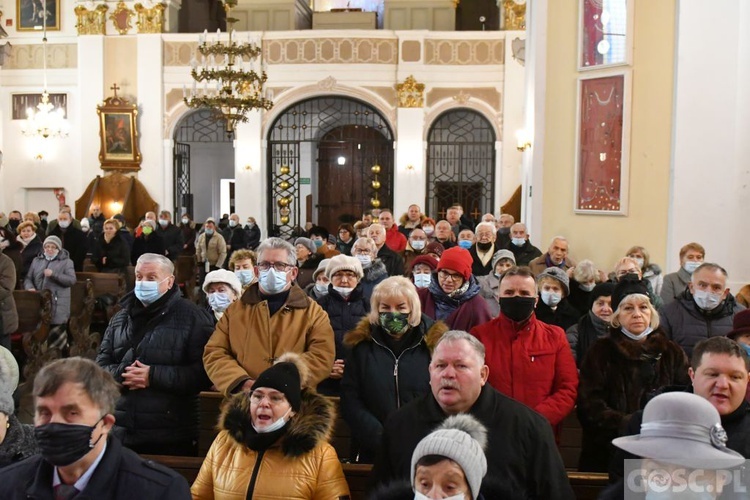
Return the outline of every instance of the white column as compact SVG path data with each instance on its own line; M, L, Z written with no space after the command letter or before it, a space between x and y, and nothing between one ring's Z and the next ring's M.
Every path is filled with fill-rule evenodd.
M525 115L526 100L518 97L525 95L526 81L526 67L513 58L512 41L517 38L526 40L526 31L510 31L505 33L505 70L502 97L503 122L502 137L497 139L503 141L498 146L497 153L498 159L502 158L502 164L505 168L498 167L496 178L496 215L499 215L500 207L509 200L519 185L523 185L523 153L519 152L516 147L517 143L516 138L518 132L526 128Z
M426 194L425 144L424 139L425 116L423 108L398 108L397 113L397 123L398 139L395 145L396 149L396 159L394 171L394 201L392 209L396 220L405 212L410 204L417 204L425 211L424 203Z
M175 213L174 192L174 139L162 139L163 147L162 161L165 169L169 169L170 175L170 180L165 187L165 198L160 208L172 212L172 218L174 223L179 223L181 213ZM194 213L190 215L194 217Z
M173 169L171 161L165 162L164 155L143 153L161 151L164 146L163 120L165 92L162 63L162 40L160 34L139 34L137 38L137 95L139 115L139 146L143 157L138 177L150 194L159 205L160 209L173 210L173 198L172 191Z
M235 204L237 212L240 216L243 224L249 216L254 217L262 233L262 237L267 237L267 219L266 214L268 195L268 191L266 187L268 174L265 153L265 145L262 136L262 117L260 111L253 111L248 114L248 123L242 123L237 125L235 132Z
M76 96L78 107L77 114L81 133L76 135L79 139L79 145L81 164L81 184L77 193L68 193L79 197L88 184L95 176L103 174L98 157L100 150L100 141L98 135L100 129L97 108L104 101L104 36L99 35L78 36L77 43L78 71L78 92Z
M522 221L526 224L533 241L539 242L542 235L542 212L544 149L546 79L548 0L536 0L527 4L527 23L528 31L526 47L525 129L532 142L532 147L523 154Z

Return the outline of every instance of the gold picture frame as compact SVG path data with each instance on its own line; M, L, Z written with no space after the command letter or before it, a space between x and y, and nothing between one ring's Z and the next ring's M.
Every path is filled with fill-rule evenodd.
M138 113L137 106L116 95L118 88L116 85L112 88L116 91L114 97L107 98L102 105L96 106L100 124L100 146L99 161L103 170L118 170L135 171L140 170L141 156L138 145L137 117Z
M44 7L43 0L16 0L16 31L42 31L44 23ZM47 31L60 31L60 8L61 0L46 0L46 6L47 16L46 27Z

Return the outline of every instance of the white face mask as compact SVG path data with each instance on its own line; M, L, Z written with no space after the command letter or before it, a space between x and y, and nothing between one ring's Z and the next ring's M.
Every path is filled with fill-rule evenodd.
M695 270L701 265L704 263L702 262L690 261L686 261L683 266L683 268L688 274L692 275Z
M695 290L693 294L694 301L698 306L700 308L707 311L713 310L721 304L723 294L717 294L706 291L699 290Z
M65 229L69 227L70 225L70 221L59 221L58 224L62 229Z
M542 301L550 307L554 307L558 305L562 299L561 293L552 292L546 291L541 291L541 297Z
M182 222L183 224L187 224L189 223L189 219L187 218L182 218Z
M596 284L594 283L587 283L585 284L580 284L579 287L582 290L586 292L591 292L594 288Z
M417 250L421 250L425 248L426 242L422 240L415 240L410 242L413 249Z
M632 333L623 327L621 327L621 332L629 338L637 341L642 339L646 337L653 332L653 328L650 326L640 334L636 334Z
M642 269L644 265L644 259L642 258L633 258L637 263L639 268L641 268Z
M526 239L524 238L511 238L511 241L513 245L520 247L525 245Z
M285 414L277 420L271 424L263 428L259 429L253 423L252 426L257 433L261 434L266 433L270 433L278 430L282 428L287 423L286 419L293 409L290 408Z
M429 236L433 234L434 232L434 227L432 226L425 226L421 228L424 230L423 231Z
M414 274L413 277L415 286L418 288L428 288L431 283L431 274Z
M333 289L337 292L343 297L347 297L353 292L354 288L346 287L333 286Z
M368 255L356 255L356 258L359 259L361 264L363 268L367 268L371 266L372 262L372 258Z
M316 283L315 285L315 289L319 295L323 295L328 294L328 284L324 283Z
M441 500L465 500L465 496L464 492L459 494L448 497L445 497ZM415 492L414 500L435 500L419 492Z

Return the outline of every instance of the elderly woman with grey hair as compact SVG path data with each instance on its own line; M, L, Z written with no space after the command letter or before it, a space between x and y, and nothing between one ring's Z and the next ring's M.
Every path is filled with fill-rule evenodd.
M356 240L352 248L352 256L356 258L360 261L364 274L361 281L363 289L363 295L368 301L372 295L374 289L377 285L388 277L388 273L385 263L377 256L378 250L374 240L368 237L364 237Z
M568 298L571 305L577 310L582 312L588 310L591 298L591 292L598 282L605 281L591 260L586 259L579 262L575 267L568 270L568 275L570 279L569 285L570 291Z
M7 349L0 347L0 468L25 459L37 453L38 449L32 425L21 424L15 415L15 406L13 398L13 393L18 383L19 377L19 368L11 352Z

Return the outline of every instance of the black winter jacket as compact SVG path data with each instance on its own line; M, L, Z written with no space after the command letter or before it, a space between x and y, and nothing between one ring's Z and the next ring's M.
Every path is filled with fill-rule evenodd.
M479 420L487 429L488 442L485 451L488 469L482 484L481 492L488 498L502 498L506 500L551 500L574 499L572 490L550 426L546 419L526 406L500 393L485 383L477 400L468 412ZM373 472L375 484L387 484L400 479L409 479L412 454L419 441L440 425L448 415L444 413L430 391L425 395L409 403L393 414L385 424L381 446ZM491 492L498 488L513 493L502 497L492 496ZM497 483L488 489L488 482Z
M508 244L507 249L511 251L514 255L517 266L528 266L529 263L536 258L542 255L542 252L536 247L531 244L527 239L523 246L519 247L513 244L512 242Z
M152 253L160 255L165 255L165 247L163 238L157 232L153 232L147 237L142 234L134 239L134 240L131 252L131 261L132 265L136 265L138 258L145 253Z
M407 332L405 341L411 340L398 356L388 347L385 338L387 334L379 326L370 324L369 318L363 318L354 330L346 334L344 343L352 349L345 363L344 375L341 386L341 408L342 416L351 428L353 438L359 446L359 462L372 463L381 438L384 423L389 415L408 402L430 392L428 369L431 349L448 328L443 322L435 322L422 313L420 325L412 328L417 332Z
M178 287L174 286L163 297L144 309L131 291L120 302L122 308L111 320L104 334L96 361L102 367L111 373L119 384L125 369L137 360L150 367L149 387L131 391L125 386L116 406L116 425L124 429L124 444L129 447L147 444L179 444L190 443L198 437L197 397L199 392L208 388L211 384L204 370L202 359L204 347L214 329L213 320L208 314L181 296ZM139 329L142 336L140 342L134 338L136 325L144 312L152 318Z
M165 229L159 224L155 233L162 237L166 253L165 254L170 260L174 261L182 254L184 242L183 233L179 227L171 223L168 224Z
M22 283L33 261L39 254L43 252L43 243L39 236L36 236L33 240L26 245L21 252L22 266L22 270L21 274L18 278Z
M381 260L384 263L389 276L403 276L405 271L404 266L404 260L400 255L392 250L386 245L384 244L377 253L377 258Z
M64 230L57 224L49 234L60 238L64 249L68 251L71 260L73 261L75 272L81 272L83 269L83 262L86 258L87 246L87 240L86 236L83 232L72 225Z
M95 246L92 259L99 272L106 271L123 270L130 265L130 250L127 243L118 232L114 236L111 241L107 243L102 233Z
M732 295L728 294L726 299L714 311L704 311L698 308L689 289L687 287L677 300L666 305L659 312L661 326L668 338L674 341L684 349L690 359L694 347L701 340L716 336L725 336L732 330L734 314L745 308L738 304Z
M109 437L106 450L84 490L76 496L76 500L93 500L97 499L120 500L189 500L191 497L188 484L182 476L170 469L154 462L140 457L132 451L127 449L114 437ZM45 500L55 498L53 487L53 475L54 467L37 454L27 459L0 470L0 499L36 499Z
M566 298L563 298L554 311L545 303L540 298L537 304L535 312L538 320L548 324L558 326L565 330L576 324L582 316L580 312L573 307Z

